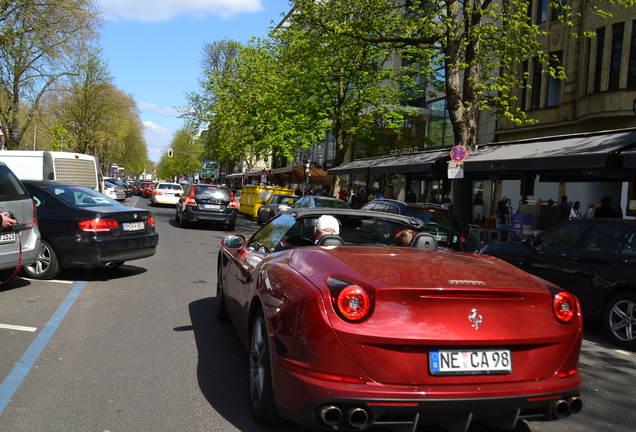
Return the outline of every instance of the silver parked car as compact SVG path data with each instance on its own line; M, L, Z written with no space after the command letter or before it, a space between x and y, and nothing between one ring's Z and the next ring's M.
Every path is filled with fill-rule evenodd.
M261 201L258 203L263 205L258 209L256 221L259 225L268 221L272 218L292 207L292 206L300 197L295 195L283 194L273 194L265 201Z
M0 281L2 284L19 272L19 265L31 265L37 260L40 249L40 233L38 228L34 202L20 181L4 162L0 162L0 212L10 212L12 219L17 220L18 224L14 224L10 229L0 231Z

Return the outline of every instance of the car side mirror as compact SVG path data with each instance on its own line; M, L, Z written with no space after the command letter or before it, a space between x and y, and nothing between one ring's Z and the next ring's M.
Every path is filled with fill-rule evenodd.
M231 250L238 250L244 247L246 243L246 237L240 234L232 234L227 236L222 240L222 244L226 249Z

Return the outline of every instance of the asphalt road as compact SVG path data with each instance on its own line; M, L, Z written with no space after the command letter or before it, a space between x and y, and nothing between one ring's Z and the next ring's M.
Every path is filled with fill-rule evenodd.
M174 208L153 208L160 238L157 254L152 257L130 262L117 269L78 269L65 271L57 281L37 281L18 278L0 288L0 432L65 431L115 432L150 431L253 431L300 432L300 428L287 422L268 427L256 424L249 415L247 373L248 357L230 324L218 322L214 316L216 272L216 258L220 241L227 232L220 227L180 229L174 221ZM636 386L636 353L620 350L604 341L602 334L595 326L588 325L581 363L584 380L582 413L557 422L536 422L520 425L516 431L548 432L575 431L633 431L636 420L632 402ZM251 234L258 226L240 215L236 231ZM127 205L147 208L149 199L132 197L126 200ZM474 427L473 432L485 430Z

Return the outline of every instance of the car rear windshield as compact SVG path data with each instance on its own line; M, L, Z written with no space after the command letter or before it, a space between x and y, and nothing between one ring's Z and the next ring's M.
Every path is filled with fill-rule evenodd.
M229 189L220 188L212 187L196 187L195 192L195 198L208 199L216 199L226 201L230 201L230 196Z
M460 225L450 211L443 210L409 207L403 212L408 216L417 218L427 223L436 223L460 231Z
M345 201L335 199L331 200L327 199L315 199L315 206L318 207L340 208L349 208L349 207Z
M74 207L109 206L121 206L122 204L90 188L77 185L49 185L42 188L61 199L68 204Z
M26 199L30 199L30 196L22 184L10 169L4 165L0 165L0 200L5 201L13 201Z
M157 187L157 189L165 189L178 190L182 190L182 189L181 185L177 184L159 184Z

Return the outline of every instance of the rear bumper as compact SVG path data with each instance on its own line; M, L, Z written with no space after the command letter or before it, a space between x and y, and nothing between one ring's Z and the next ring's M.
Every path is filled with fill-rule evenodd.
M452 430L467 430L473 422L506 429L513 429L519 420L558 420L581 411L580 387L581 379L579 375L545 386L530 383L533 391L529 393L529 384L518 383L502 386L497 384L497 389L489 389L488 385L475 387L473 394L465 390L455 395L451 392L429 393L426 388L368 385L357 386L360 391L342 391L344 387L336 385L332 388L311 389L306 394L307 398L317 397L298 409L289 409L279 404L277 409L281 416L306 428L318 430L340 430L347 431L362 430L372 427L394 428L403 431L405 426L411 425L413 430L418 426L435 426ZM487 395L482 396L479 391L484 391Z
M580 395L581 377L580 373L564 378L551 378L522 382L464 385L389 385L372 382L364 384L344 384L315 379L291 372L277 363L273 369L277 410L281 416L308 429L353 431L376 427L392 428L402 430L410 424L413 431L417 425L435 426L451 430L468 430L471 423L479 423L506 429L513 429L519 420L557 420L579 412L582 406Z
M524 397L453 399L363 399L329 398L317 401L297 412L290 412L278 407L281 416L308 428L320 430L340 430L349 431L362 430L372 427L392 428L399 430L414 429L418 426L436 426L450 430L468 430L471 424L478 423L505 429L514 429L519 420L558 420L580 411L582 404L578 390L563 393L538 395L534 398Z
M159 236L156 232L142 236L138 236L127 238L124 236L108 238L97 237L85 238L80 239L74 244L65 243L60 247L56 245L62 267L98 266L107 264L113 262L120 262L149 257L155 254Z
M230 209L223 212L217 212L201 210L197 207L188 205L181 217L190 222L213 222L229 224L235 222L237 217L237 209Z
M4 244L0 245L0 270L16 268L20 256L21 260L21 265L31 265L36 261L41 247L39 230L36 226L35 228L24 230L16 234L16 239L15 243L9 244Z

